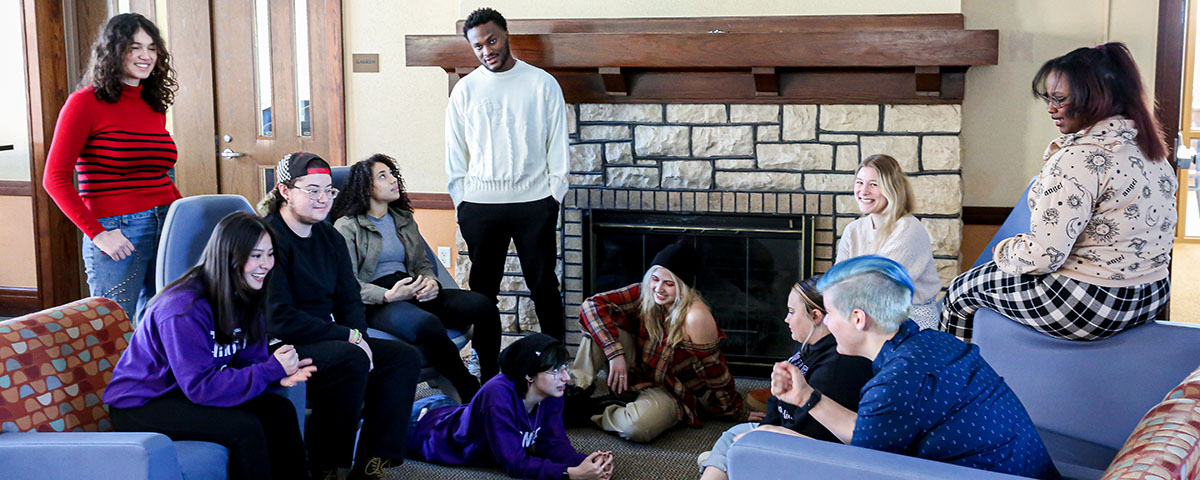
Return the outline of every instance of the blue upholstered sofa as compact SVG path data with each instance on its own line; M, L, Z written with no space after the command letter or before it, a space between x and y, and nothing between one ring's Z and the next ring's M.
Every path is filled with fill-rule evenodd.
M1041 335L986 308L976 313L973 340L992 367L1003 376L1028 410L1061 474L1068 479L1100 479L1143 416L1200 364L1200 326L1167 322L1153 322L1096 342L1072 342ZM1019 478L931 461L848 446L755 431L734 444L729 453L730 476L734 479L766 480L804 474L804 478L878 478L882 479L953 478ZM976 264L991 260L992 248L1000 240L1029 230L1028 189Z
M207 442L174 441L158 433L114 433L98 399L131 332L126 314L110 300L94 297L0 323L0 425L0 480L98 479L152 480L225 480L228 454L223 446ZM238 195L199 195L175 201L167 216L156 262L156 283L160 289L195 264L215 225L230 211L253 211L249 203ZM305 419L305 385L286 389L276 389L295 405L302 432ZM58 325L80 315L87 316L79 325L103 332L94 334L100 343L64 334L74 327ZM457 399L457 392L430 365L424 365L420 377ZM458 288L453 279L427 246L427 254L435 265L442 288ZM471 337L469 332L450 331L451 338L461 349ZM84 373L78 374L75 362L85 354L83 346L87 349ZM76 417L86 408L89 420L73 423L65 419ZM29 357L35 341L47 355ZM386 333L371 329L370 335L389 339ZM334 169L344 180L345 166ZM19 379L31 380L29 385L17 385ZM42 408L51 410L50 414L34 412ZM80 378L58 380L72 374ZM91 351L106 353L106 359Z

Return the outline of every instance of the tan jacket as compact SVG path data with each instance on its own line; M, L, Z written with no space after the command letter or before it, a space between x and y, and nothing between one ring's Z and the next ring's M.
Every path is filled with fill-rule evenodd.
M1000 241L993 253L998 268L1010 274L1060 274L1078 281L1106 287L1123 287L1141 285L1166 278L1177 218L1175 195L1177 184L1176 175L1169 162L1162 159L1147 159L1137 146L1133 121L1117 116L1101 121L1082 131L1061 136L1047 147L1044 167L1030 188L1031 232Z
M355 216L346 216L338 219L333 225L345 239L360 288L363 304L383 304L386 289L369 282L377 276L375 272L382 249L383 237L366 213ZM427 248L411 212L388 208L388 212L393 218L398 235L406 251L405 260L407 270L412 276L422 275L436 280L437 275L433 265L427 257Z

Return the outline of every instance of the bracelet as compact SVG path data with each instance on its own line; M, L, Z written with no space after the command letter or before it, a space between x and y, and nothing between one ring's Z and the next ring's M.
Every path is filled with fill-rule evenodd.
M356 345L361 343L363 338L361 332L356 329L351 329L351 338L350 342Z

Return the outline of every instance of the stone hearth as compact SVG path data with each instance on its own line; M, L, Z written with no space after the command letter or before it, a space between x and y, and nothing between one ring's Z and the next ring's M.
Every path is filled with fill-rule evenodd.
M880 152L894 156L910 176L917 199L915 212L931 233L936 263L944 285L957 274L961 239L962 188L960 162L961 105L933 105L578 104L568 106L571 159L570 190L564 200L559 229L559 273L566 304L568 343L575 346L579 339L577 319L583 292L582 211L591 209L661 212L716 212L753 214L798 213L816 216L812 265L818 274L831 266L840 233L859 214L852 196L854 169L861 159ZM538 330L537 321L514 251L510 250L499 303L505 333ZM468 284L469 259L460 235L455 276L464 287Z

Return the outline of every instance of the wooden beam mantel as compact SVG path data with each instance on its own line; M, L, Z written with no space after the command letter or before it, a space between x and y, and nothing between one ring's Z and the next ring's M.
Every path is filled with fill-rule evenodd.
M800 101L862 103L961 103L964 72L970 66L997 64L998 30L963 30L961 15L880 15L815 17L746 17L691 19L509 20L510 43L514 56L550 72L560 81L568 101L635 102L658 101L742 101L762 103L788 103ZM408 66L438 66L450 73L451 84L479 64L461 35L406 35L406 62Z

